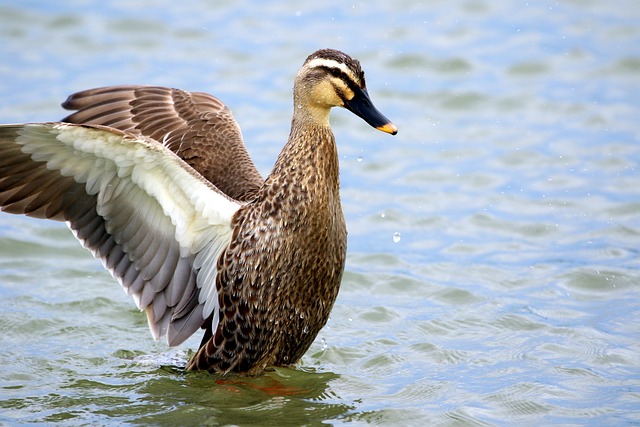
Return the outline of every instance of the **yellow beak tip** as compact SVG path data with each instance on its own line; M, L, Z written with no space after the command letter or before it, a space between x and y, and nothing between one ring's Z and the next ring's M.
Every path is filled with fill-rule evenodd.
M398 131L397 127L392 123L390 122L375 128L386 133L388 133L392 135L396 135Z

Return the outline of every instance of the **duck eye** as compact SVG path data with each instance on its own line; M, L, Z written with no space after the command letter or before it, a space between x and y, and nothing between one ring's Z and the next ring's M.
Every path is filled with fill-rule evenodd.
M335 68L332 68L331 70L331 74L335 77L339 77L341 73L339 69Z

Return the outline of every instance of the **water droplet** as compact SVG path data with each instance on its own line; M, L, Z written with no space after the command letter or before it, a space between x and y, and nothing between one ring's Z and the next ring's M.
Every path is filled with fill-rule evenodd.
M289 357L285 355L283 358L284 361L287 362L289 358Z
M396 231L393 235L393 242L396 243L400 242L401 238L401 233L397 232Z
M321 340L322 345L322 349L325 350L329 347L328 346L326 342L326 339L323 337Z
M357 158L357 162L361 162L363 161L363 157L362 156L358 156Z
M301 318L299 319L304 319L305 318L305 314L304 313L300 313L299 317Z
M303 328L303 333L306 334L309 332L309 328L308 325L305 325Z

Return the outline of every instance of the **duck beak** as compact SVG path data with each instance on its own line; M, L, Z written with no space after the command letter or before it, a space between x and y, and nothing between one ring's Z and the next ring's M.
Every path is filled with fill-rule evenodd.
M373 127L379 130L393 135L397 134L398 129L394 124L374 107L366 89L357 88L354 92L354 97L350 100L345 100L344 103L345 108L346 108L364 120Z

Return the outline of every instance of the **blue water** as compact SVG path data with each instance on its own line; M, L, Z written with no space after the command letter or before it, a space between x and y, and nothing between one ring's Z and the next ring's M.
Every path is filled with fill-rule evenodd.
M241 126L250 152L265 176L288 136L293 77L306 56L321 46L342 49L361 60L374 104L400 128L397 137L380 134L346 111L333 111L332 120L341 158L342 199L349 230L349 255L341 292L329 322L297 368L275 370L260 378L216 380L205 374L180 371L199 337L174 350L151 340L144 317L90 253L81 249L63 225L2 214L0 223L0 424L123 425L281 425L354 424L458 426L463 425L636 425L640 423L640 102L640 7L634 1L490 2L480 0L369 2L173 2L0 2L0 122L52 121L65 116L59 105L71 92L108 84L147 83L211 92L228 103Z

